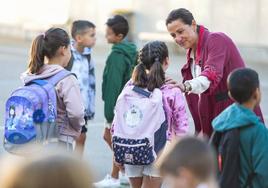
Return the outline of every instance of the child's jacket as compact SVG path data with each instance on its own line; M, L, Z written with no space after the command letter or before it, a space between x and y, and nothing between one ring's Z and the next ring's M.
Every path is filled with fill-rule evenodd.
M112 51L108 57L106 63L103 74L102 91L102 98L104 102L104 114L106 119L108 123L112 122L114 115L114 107L116 103L117 98L121 92L123 88L126 83L130 78L134 67L136 63L137 54L136 47L134 44L124 41L113 45Z
M161 89L163 97L163 103L168 125L168 128L167 137L169 141L173 135L178 136L182 136L188 133L189 126L188 123L188 117L186 111L186 107L185 100L179 88L170 88L172 87L168 85L164 85L159 89Z
M256 173L253 177L252 182L253 188L259 188L268 187L268 143L268 132L265 126L260 119L254 112L247 108L241 105L234 103L226 109L213 120L212 125L215 131L223 132L235 128L239 128L240 134L240 175L239 180L241 186L246 184L246 181L250 173Z

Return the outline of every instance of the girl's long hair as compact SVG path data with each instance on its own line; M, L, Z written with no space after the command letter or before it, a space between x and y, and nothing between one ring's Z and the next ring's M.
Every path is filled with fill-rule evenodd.
M58 49L62 46L68 47L70 43L70 39L66 31L60 28L51 28L44 33L37 36L34 40L31 47L30 56L30 60L28 66L28 71L33 74L38 73L40 69L44 64L45 57L50 58L54 57L55 56Z
M135 68L132 75L132 80L134 85L144 88L146 88L150 91L152 91L156 88L159 88L164 84L165 80L165 73L162 67L163 63L168 56L168 49L165 43L160 41L154 41L148 43L141 49L139 53L138 64Z

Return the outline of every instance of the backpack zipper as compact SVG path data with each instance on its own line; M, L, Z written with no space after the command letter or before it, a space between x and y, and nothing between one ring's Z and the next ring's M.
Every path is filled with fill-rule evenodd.
M128 144L116 143L114 144L116 145L128 147L135 147L146 146L147 144L146 143L136 144L132 145Z

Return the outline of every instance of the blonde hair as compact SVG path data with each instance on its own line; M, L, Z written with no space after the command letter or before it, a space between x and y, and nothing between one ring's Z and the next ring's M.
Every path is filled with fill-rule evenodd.
M68 156L58 155L51 156L45 157L25 163L14 175L13 179L5 188L66 188L89 188L93 187L92 182L91 176L87 165L77 158L72 157L67 155Z

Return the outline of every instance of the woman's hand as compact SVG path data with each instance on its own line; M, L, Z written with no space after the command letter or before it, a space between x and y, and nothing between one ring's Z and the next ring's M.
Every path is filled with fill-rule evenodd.
M171 84L172 85L177 84L177 82L171 78L170 77L166 77L165 80L165 84Z
M183 92L185 92L185 85L183 83L179 83L171 78L170 77L166 77L165 80L165 84L171 85L171 88L177 87L178 88Z

